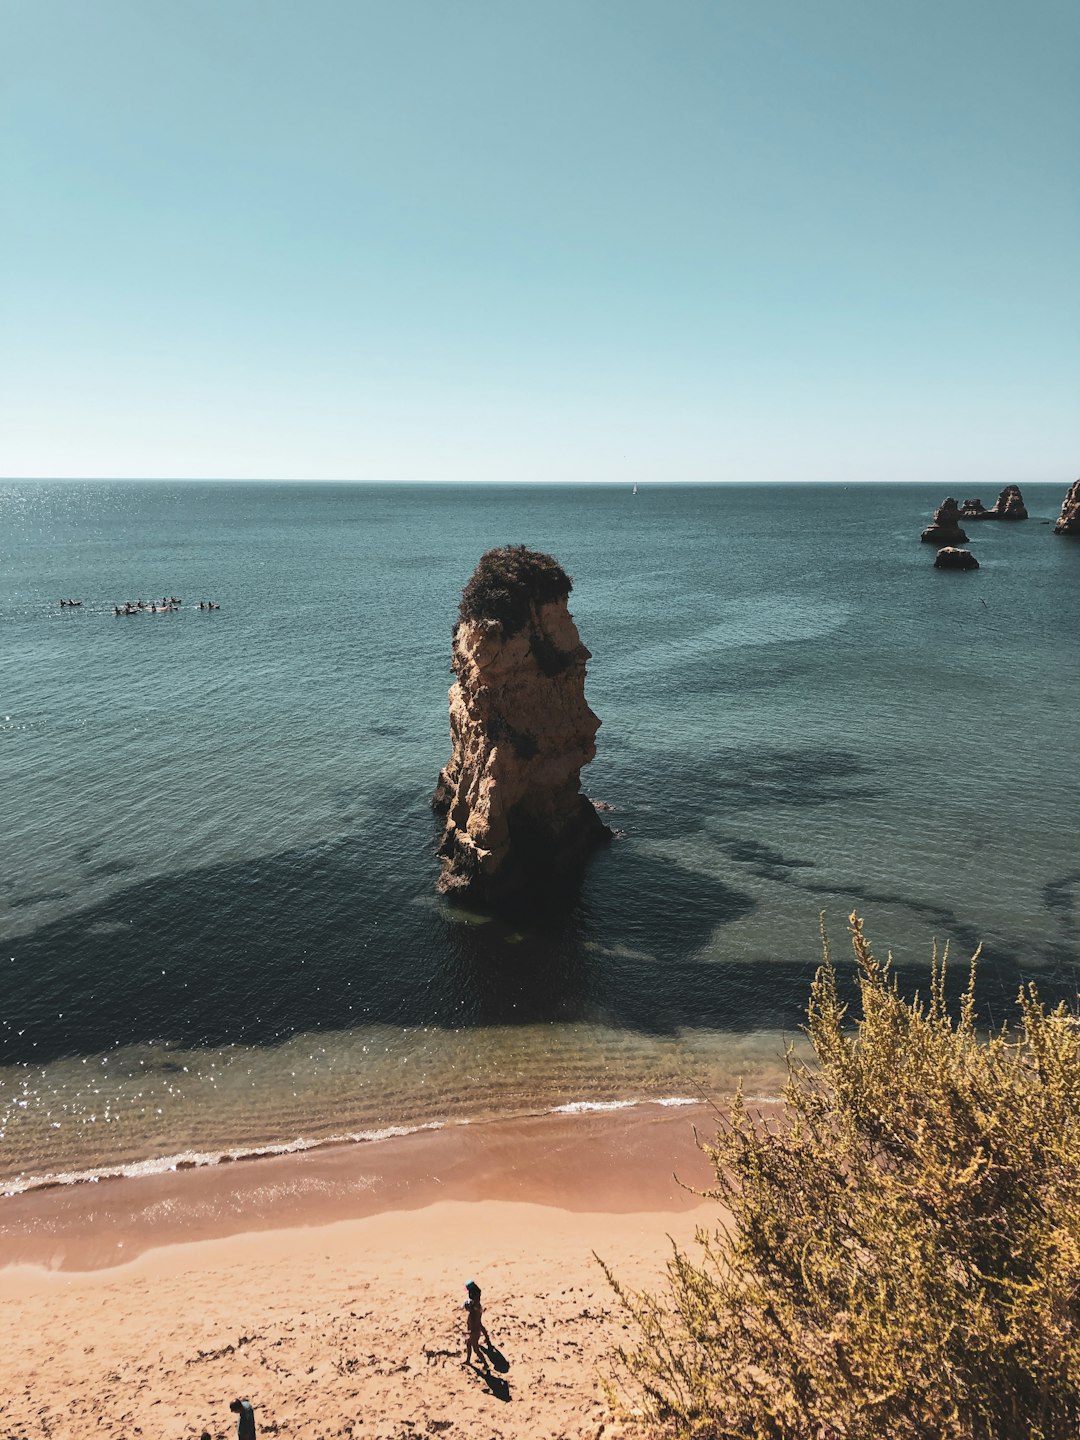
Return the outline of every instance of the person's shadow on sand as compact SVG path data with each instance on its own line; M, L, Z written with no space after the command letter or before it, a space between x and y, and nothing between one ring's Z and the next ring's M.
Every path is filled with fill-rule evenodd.
M492 1367L500 1374L504 1374L508 1372L510 1365L504 1354L489 1341L483 1348L484 1352Z
M467 1367L473 1370L484 1382L490 1393L501 1401L508 1403L511 1399L511 1392L509 1383L489 1369L481 1367L471 1362L467 1362ZM504 1359L504 1364L509 1368Z

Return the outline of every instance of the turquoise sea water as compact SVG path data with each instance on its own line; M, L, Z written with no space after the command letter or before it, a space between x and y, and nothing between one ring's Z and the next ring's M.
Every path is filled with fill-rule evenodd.
M916 984L935 935L967 954L981 938L984 1015L1000 1020L1021 977L1073 999L1080 970L1080 773L1080 545L1051 533L1065 487L1024 486L1030 521L969 527L978 573L940 574L917 534L942 494L917 487L403 487L261 484L8 483L0 487L0 825L0 1187L13 1190L42 1179L563 1106L676 1101L747 1075L750 1091L775 1090L784 1035L796 1032L818 955L817 912L826 909L839 953L852 907ZM430 793L446 757L450 632L461 588L485 547L519 541L553 552L575 578L571 607L592 656L586 694L603 723L585 791L612 804L624 838L594 858L576 904L522 925L456 912L436 897ZM115 602L182 596L180 613L114 617Z

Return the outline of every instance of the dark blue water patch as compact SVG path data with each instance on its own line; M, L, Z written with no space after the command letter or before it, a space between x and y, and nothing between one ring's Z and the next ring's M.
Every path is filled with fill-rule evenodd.
M1078 902L1080 898L1080 871L1071 871L1045 884L1043 891L1043 904L1057 921L1060 928L1062 939L1080 941L1080 923L1078 919Z
M1019 935L988 924L951 905L931 902L910 893L889 891L851 881L847 883L818 880L796 883L820 910L852 907L861 915L872 915L877 907L897 907L914 917L928 936L938 936L939 954L946 938L952 959L945 989L950 1000L956 1003L967 981L969 958L979 951L977 992L980 1017L994 1028L1005 1019L1015 1020L1015 999L1019 988L1035 983L1044 1000L1074 1005L1080 990L1080 946L1066 939L1043 935ZM927 991L928 965L915 959L893 961L893 970L905 994Z
M64 899L68 896L67 890L55 890L37 891L13 896L7 903L12 909L32 906Z
M706 769L706 783L711 782L717 813L729 813L763 807L786 806L803 808L838 803L848 803L854 799L881 799L887 792L876 776L872 782L866 778L874 774L866 759L853 751L836 747L806 747L786 749L746 748L727 750L717 757L714 765Z
M815 868L815 861L785 854L771 845L744 836L727 836L710 831L710 842L733 863L746 867L750 873L760 878L787 884L792 878L791 872Z
M714 817L735 816L779 808L807 809L847 805L856 800L883 800L887 794L886 784L866 758L849 749L834 747L717 746L702 753L693 763L671 763L642 777L630 766L611 766L611 782L604 790L604 798L616 802L620 827L643 837L659 839L681 836ZM763 849L753 857L759 865L765 862ZM679 804L664 802L677 795Z
M700 954L716 930L751 914L758 902L746 891L619 843L593 857L579 894L562 905L515 917L494 916L480 926L449 924L445 938L471 993L476 996L475 1022L482 1025L581 1020L662 1035L683 1028L759 1028L770 1000L759 986L759 1003L754 1010L733 1009L724 976Z
M214 1047L234 1042L272 1044L294 1033L368 1025L465 1027L586 1021L659 1035L690 1029L728 1030L789 1029L800 1024L818 956L811 946L795 961L748 955L718 961L705 947L719 929L752 913L756 902L749 892L619 844L596 856L582 891L568 906L523 919L487 918L485 923L465 924L430 894L435 872L429 844L418 841L414 853L425 884L372 856L369 842L354 837L333 845L146 881L15 942L4 969L0 1056L5 1063L36 1063L148 1041ZM905 905L968 944L975 932L963 916L902 896L821 886L807 905L808 919L821 897ZM1023 973L1016 951L996 947L979 980L983 997L1004 1012ZM925 965L897 966L903 984L926 987ZM1056 967L1063 978L1076 956L1062 949ZM967 977L956 966L954 990Z
M110 878L130 872L136 868L134 862L121 859L110 859L88 866L88 874L98 878Z
M774 1008L763 992L756 1011L732 1015L714 971L694 958L717 927L750 913L756 901L735 888L621 846L617 870L548 913L469 925L435 897L431 823L414 804L409 817L416 828L409 864L390 858L409 853L400 833L387 837L387 847L355 836L328 846L149 879L12 942L5 967L0 1055L7 1063L92 1053L144 1040L213 1047L233 1041L271 1043L296 1032L370 1024L458 1026L591 1019L659 1031L686 1025L752 1027ZM608 949L646 947L646 959L630 962L605 958ZM647 924L625 898L648 891ZM393 793L379 812L401 816L401 797Z
M848 906L854 906L861 914L872 913L874 906L896 907L907 911L922 922L927 934L940 934L950 937L951 942L971 955L986 937L952 906L928 901L912 895L870 887L855 881L843 882L816 878L805 883L794 879L790 881L811 896L817 908L824 909L838 899ZM994 947L997 961L1011 967L1019 967L1020 957L1010 940L1004 939Z

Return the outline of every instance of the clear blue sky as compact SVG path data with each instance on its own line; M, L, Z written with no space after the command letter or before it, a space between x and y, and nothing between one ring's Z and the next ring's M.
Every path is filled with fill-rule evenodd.
M937 480L954 487L1075 478L1080 458L1080 9L1073 0L743 0L0 0L1 253L0 472L10 476L264 477L462 480Z

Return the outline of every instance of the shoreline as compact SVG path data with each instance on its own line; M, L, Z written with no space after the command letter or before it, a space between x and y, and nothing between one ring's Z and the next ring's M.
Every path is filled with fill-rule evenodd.
M266 1231L323 1226L390 1212L411 1212L449 1201L526 1203L578 1213L684 1213L701 1202L677 1182L705 1189L712 1179L710 1167L694 1143L694 1130L707 1139L716 1131L717 1111L705 1102L673 1107L654 1105L542 1115L415 1130L368 1143L334 1144L260 1157L257 1164L241 1160L97 1181L29 1189L0 1199L0 1287L13 1266L70 1273L122 1267L148 1250Z
M241 1046L203 1052L167 1046L137 1046L102 1057L73 1057L48 1063L38 1074L23 1067L0 1067L0 1204L15 1194L58 1186L94 1184L336 1146L366 1145L419 1130L477 1125L513 1118L694 1105L706 1097L732 1094L740 1083L759 1100L778 1097L787 1078L782 1056L790 1037L782 1031L702 1032L653 1037L570 1022L552 1027L485 1027L479 1040L475 1031L388 1030L384 1027L296 1035L276 1046ZM486 1066L475 1070L477 1043L486 1050Z
M0 1178L0 1204L14 1196L88 1184L97 1184L258 1160L276 1159L323 1149L378 1143L419 1133L495 1123L510 1118L487 1115L464 1115L457 1118L394 1123L364 1131L335 1133L309 1138L301 1137L288 1141L257 1141L211 1149L189 1149L166 1155L141 1158L106 1160L96 1167L48 1171L27 1177L24 1171ZM702 1104L695 1096L639 1097L625 1099L576 1101L538 1110L522 1110L511 1118L524 1121L550 1116L627 1111L650 1106L677 1109ZM771 1104L780 1099L778 1095L751 1096L751 1103Z

